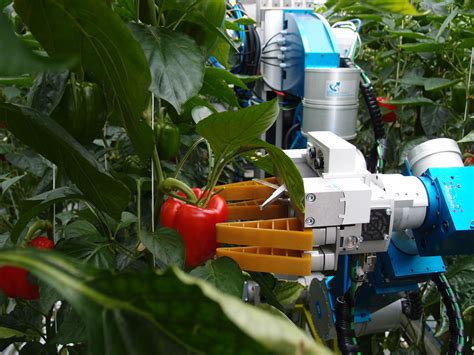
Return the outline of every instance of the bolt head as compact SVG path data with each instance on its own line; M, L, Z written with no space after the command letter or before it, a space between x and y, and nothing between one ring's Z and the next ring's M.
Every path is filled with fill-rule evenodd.
M385 212L386 212L386 215L390 216L392 214L392 210L389 208L387 208Z
M306 200L309 202L314 202L316 200L316 196L313 194L311 193L306 195Z
M391 237L387 234L384 234L384 240L389 240L390 238Z
M305 219L305 224L308 225L313 225L315 223L315 219L313 217L309 217Z

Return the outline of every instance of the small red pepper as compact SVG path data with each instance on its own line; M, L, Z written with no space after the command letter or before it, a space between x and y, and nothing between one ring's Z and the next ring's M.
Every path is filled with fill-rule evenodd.
M178 231L185 243L186 256L185 263L187 268L192 268L201 264L213 256L217 247L216 234L216 223L218 223L226 221L228 214L227 204L221 196L215 194L209 201L206 208L193 205L172 197L169 197L164 203L161 209L161 226L172 228ZM192 189L198 200L203 194L203 190L196 188ZM185 195L180 193L183 197Z
M29 275L27 270L22 268L10 266L5 266L0 268L0 288L9 298L21 298L25 300L33 300L39 298L39 289L38 285L31 283L29 279ZM31 246L37 249L54 249L54 243L46 237L39 236L31 241Z
M390 100L389 98L381 97L377 97L377 100L379 107L382 107L388 110L389 110L389 112L383 115L384 122L390 123L396 121L396 116L395 109L396 111L396 106L387 103L385 102Z

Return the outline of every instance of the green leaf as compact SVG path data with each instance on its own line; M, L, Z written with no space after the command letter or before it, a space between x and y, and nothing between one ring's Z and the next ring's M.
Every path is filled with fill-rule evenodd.
M55 249L64 255L72 257L98 269L111 270L115 269L115 257L113 253L111 244L105 241L100 242L95 239L94 236L83 235L80 237L65 239L61 239L55 247Z
M434 42L423 42L421 43L411 43L399 45L399 47L407 52L417 53L422 52L438 52L444 49L444 44L442 44Z
M208 260L205 265L196 268L191 271L189 275L205 280L210 283L222 292L241 298L243 293L243 287L244 279L239 265L233 260L227 257L222 257L215 260Z
M440 38L443 33L448 27L456 16L457 16L459 12L459 8L455 7L445 19L442 24L436 35L435 40L435 41L439 41Z
M402 29L397 29L395 30L390 30L389 33L394 35L395 36L400 36L404 38L417 39L429 39L431 38L422 33L416 32L410 31L412 30Z
M124 185L107 174L102 166L95 160L94 156L72 137L68 132L52 119L32 109L8 104L0 104L0 121L4 121L8 128L16 137L64 170L72 182L76 184L86 197L100 209L108 212L111 216L119 218L130 199L130 192Z
M363 0L362 3L375 7L379 11L384 11L398 13L406 15L417 15L419 14L409 0Z
M178 112L182 112L182 105L187 101L198 93L202 85L204 73L204 64L206 59L195 41L187 35L164 28L141 25L142 24L130 24L129 26L135 38L141 45L150 65L152 80L150 89L156 96L165 100L171 104Z
M62 57L77 57L83 70L96 82L102 85L109 100L118 115L124 123L136 153L147 162L154 146L153 133L150 127L141 119L141 115L146 106L149 96L148 89L150 82L150 71L143 51L119 16L110 9L104 1L88 0L45 0L41 1L15 0L14 8L29 28L35 37L50 54Z
M151 272L113 274L86 269L82 264L53 251L41 251L33 249L0 252L0 265L12 265L26 268L35 276L47 282L65 298L82 317L88 333L89 344L94 344L88 350L93 354L116 354L175 353L203 352L213 354L268 354L272 353L299 354L330 354L328 350L318 345L292 323L251 306L232 296L224 294L205 281L194 278L174 267L161 275Z
M116 234L122 229L124 229L128 227L132 224L137 222L137 216L129 212L125 212L122 212L121 219L119 223L116 227L115 230L115 234Z
M283 305L290 305L295 303L299 298L303 292L305 288L303 285L296 281L278 281L275 288L274 287L274 292L279 302Z
M460 140L459 139L458 143L469 143L474 142L474 130L471 130L469 134L468 134Z
M430 91L442 89L453 86L462 80L462 78L460 78L452 80L441 78L427 78L424 83L424 87L426 91Z
M172 266L177 266L182 269L184 267L185 253L185 248L184 241L176 230L168 228L161 228L153 233L145 231L141 231L140 238L141 241L145 246L155 257L155 264L162 269L166 269Z
M254 272L249 272L251 277L260 287L260 291L263 296L268 304L272 306L278 310L284 313L284 307L277 298L274 292L274 288L275 288L278 281L273 275L268 273Z
M17 182L21 180L22 178L26 176L26 174L22 174L24 175L19 175L12 178L7 179L1 182L3 183L0 184L0 188L2 191L2 195L12 186Z
M221 35L220 31L223 27L226 6L224 1L218 0L167 0L161 2L162 10L167 22L172 27L178 25L175 29L190 36L208 53L213 49Z
M453 115L449 109L443 106L429 106L421 108L421 118L420 118L423 129L427 135L433 135L438 132Z
M247 85L237 76L226 70L212 67L207 67L205 71L203 86L200 92L201 94L213 97L224 103L226 103L234 107L240 107L234 89L230 85L241 88L248 91Z
M259 168L266 172L266 173L271 175L275 175L273 161L272 163L271 157L267 154L263 154L258 151L257 151L249 153L241 154L241 156L254 165Z
M52 113L61 100L65 90L69 76L69 71L55 73L49 72L44 72L38 75L35 79L33 85L28 94L27 101L27 106L31 107L42 113L49 115Z
M54 59L39 55L27 48L15 34L12 29L7 18L1 12L0 17L0 76L13 76L28 73L38 72L46 70L63 70L73 63L71 61L63 61Z
M286 186L292 202L296 208L303 212L304 210L304 189L303 180L299 171L291 159L279 148L259 139L255 139L254 141L244 145L241 149L242 152L252 151L258 149L265 149L269 155L278 173L278 176L282 179Z
M272 101L242 109L235 111L231 111L221 112L213 114L199 122L196 128L197 132L207 139L216 154L222 153L225 150L238 150L240 146L244 145L251 142L271 127L278 116L279 108L276 99Z
M77 220L67 225L64 231L65 238L85 238L92 241L103 241L107 240L97 229L94 225L84 220Z
M0 339L5 339L13 337L25 337L26 335L26 334L20 331L13 329L12 329L5 327L0 327Z
M386 102L386 103L398 106L424 106L435 105L435 104L431 99L423 97L407 97L409 98L405 98L396 100L391 100Z

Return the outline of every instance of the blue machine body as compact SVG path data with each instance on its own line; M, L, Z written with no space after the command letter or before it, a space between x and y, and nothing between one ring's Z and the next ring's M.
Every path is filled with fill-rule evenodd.
M453 167L449 168L429 168L420 178L427 191L429 199L429 205L424 223L421 227L413 231L420 255L461 255L474 253L474 191L473 187L474 177L474 167Z
M283 28L287 33L285 37L287 50L284 54L285 58L284 62L286 66L282 71L282 90L297 96L304 97L304 72L305 68L338 68L340 64L339 48L335 38L331 31L331 27L324 17L315 13L311 10L285 10L283 18L284 23Z

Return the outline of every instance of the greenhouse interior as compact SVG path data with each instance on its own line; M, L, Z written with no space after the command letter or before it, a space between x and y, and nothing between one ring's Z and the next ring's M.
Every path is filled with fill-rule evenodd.
M474 2L467 0L0 0L0 331L0 355L281 354L307 355L316 354L474 354L474 89Z

